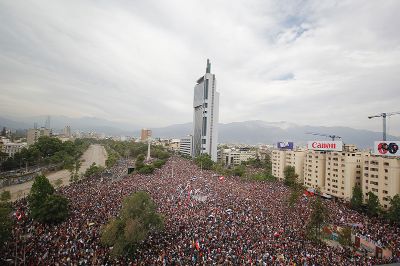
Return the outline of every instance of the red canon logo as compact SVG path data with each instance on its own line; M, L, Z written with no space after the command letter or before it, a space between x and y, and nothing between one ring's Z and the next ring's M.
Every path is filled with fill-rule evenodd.
M313 142L312 144L312 148L319 149L336 149L336 143L327 143Z

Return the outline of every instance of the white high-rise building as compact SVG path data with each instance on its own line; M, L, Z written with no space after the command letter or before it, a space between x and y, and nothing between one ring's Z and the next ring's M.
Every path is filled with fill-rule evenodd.
M216 90L216 82L215 75L210 73L212 67L208 59L207 62L207 66L205 75L199 78L194 88L194 97L193 106L194 110L193 121L193 149L192 156L195 157L201 154L210 154L212 161L217 161L217 153L218 131L217 127L219 114L219 94Z

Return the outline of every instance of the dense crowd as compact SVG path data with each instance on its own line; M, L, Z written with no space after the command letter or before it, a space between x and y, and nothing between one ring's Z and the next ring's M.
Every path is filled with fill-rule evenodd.
M294 208L289 208L286 200L291 191L280 182L264 182L248 181L233 177L218 178L212 171L202 171L190 161L177 157L172 157L162 168L149 175L134 174L120 178L108 178L92 177L60 189L61 193L70 199L71 216L66 221L57 225L42 225L32 221L25 216L15 227L14 237L2 259L8 259L12 263L16 251L19 258L25 257L28 265L193 265L370 265L395 261L397 258L378 259L357 253L347 248L329 246L324 243L316 244L306 237L306 225L311 211L310 204L313 198L301 197ZM133 257L110 258L110 249L100 244L101 226L118 214L123 198L138 190L147 191L158 205L158 209L165 217L165 228L163 232L150 235ZM329 210L330 222L335 225L360 224L357 233L365 235L384 246L390 247L395 251L399 251L400 229L367 217L351 210L344 205L329 201L324 201ZM26 200L16 202L16 208L28 213ZM113 170L118 177L124 167L118 164ZM17 248L14 240L19 238Z

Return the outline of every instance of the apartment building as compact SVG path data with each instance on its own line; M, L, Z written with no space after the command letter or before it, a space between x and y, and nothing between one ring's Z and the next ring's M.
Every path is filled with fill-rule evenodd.
M151 138L152 134L152 130L146 128L142 128L141 130L141 134L140 139L142 142L146 141Z
M39 138L43 136L50 136L51 134L51 130L46 128L41 128L39 129L35 128L33 129L28 129L27 134L27 142L28 146L33 144L36 143Z
M284 178L284 169L286 165L285 161L286 157L286 150L272 150L271 155L272 171L272 175L279 179L279 180L283 180Z
M297 182L302 183L304 183L304 163L306 154L306 150L287 150L285 153L285 167L290 166L294 167L295 171L295 172L298 176L297 178Z
M342 152L338 151L326 152L325 181L325 186L323 192L332 196L346 200L350 200L352 196L352 192L353 188L356 184L361 186L362 176L362 153L355 151L344 151Z
M305 157L304 163L304 167L303 174L304 172L303 181L305 186L311 188L318 189L321 191L323 190L325 185L326 159L326 151L308 150Z
M362 188L364 197L364 201L366 201L368 196L367 196L370 191L377 195L381 204L386 210L390 205L390 198L395 196L396 194L400 194L400 158L392 157L385 157L365 154L362 158L363 166L363 173Z

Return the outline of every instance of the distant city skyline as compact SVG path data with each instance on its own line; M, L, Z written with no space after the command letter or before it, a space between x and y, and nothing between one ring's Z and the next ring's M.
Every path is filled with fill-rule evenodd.
M0 3L0 117L21 117L43 115L77 117L95 117L152 128L192 121L192 83L204 69L204 62L208 57L213 63L214 73L218 73L218 90L223 96L220 103L220 123L251 120L286 121L304 125L343 126L380 132L382 127L381 118L369 120L367 116L385 112L400 111L398 100L400 96L400 33L397 27L400 23L397 12L400 8L400 1L300 1L197 1L93 2L69 1L4 1ZM388 118L388 133L400 136L400 115Z

